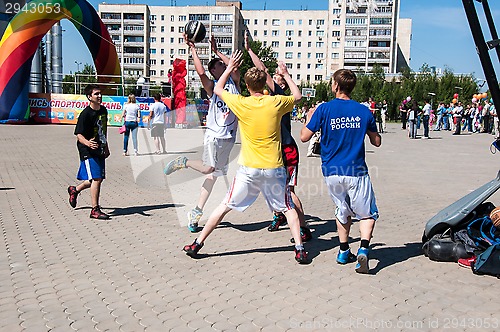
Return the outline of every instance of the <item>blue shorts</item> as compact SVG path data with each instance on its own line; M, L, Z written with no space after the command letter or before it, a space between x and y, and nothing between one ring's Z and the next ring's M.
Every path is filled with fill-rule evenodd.
M77 175L77 179L80 180L105 179L105 160L100 158L90 158L85 160L81 161L79 170Z

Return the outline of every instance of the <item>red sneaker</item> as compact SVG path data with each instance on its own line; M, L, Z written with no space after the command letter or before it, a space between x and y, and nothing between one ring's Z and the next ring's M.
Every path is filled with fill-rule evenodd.
M300 264L309 264L310 262L307 256L305 249L299 249L301 250L294 249L295 255L295 260Z
M472 262L473 264L476 260L476 256L472 256L471 258L462 258L458 260L458 265L465 268L471 268Z
M69 195L69 203L71 207L75 208L77 204L77 197L79 193L76 189L76 187L74 186L69 186L67 190Z
M186 245L183 247L183 251L189 256L193 258L196 258L196 256L201 248L203 247L203 243L199 244L195 241L190 245Z
M110 216L100 210L100 206L97 206L91 209L90 218L94 219L98 219L105 220L110 219Z

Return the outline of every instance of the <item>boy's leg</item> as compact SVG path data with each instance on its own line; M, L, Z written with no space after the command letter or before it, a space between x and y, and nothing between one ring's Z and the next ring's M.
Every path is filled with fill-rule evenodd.
M91 187L91 181L87 180L84 181L80 183L80 184L76 186L76 190L79 192L80 192Z
M91 204L93 208L97 206L99 206L99 202L100 190L103 179L93 179L91 183L90 189L91 193Z
M371 240L375 224L375 220L371 218L367 219L360 220L360 228L361 240L366 240L370 241Z
M217 181L217 177L216 177L212 175L208 175L205 179L203 183L201 188L200 195L197 207L199 207L202 211L211 193L216 181Z
M200 234L197 239L197 242L201 244L204 243L205 240L220 223L226 214L232 210L229 207L224 204L220 204L212 213L208 219L208 220Z
M302 239L300 235L300 224L299 220L298 215L295 209L291 209L282 213L286 214L285 215L292 235L294 239L296 245L302 245Z
M164 136L160 136L159 139L161 143L162 151L164 153L166 153L166 142ZM159 149L159 144L158 146L158 151Z

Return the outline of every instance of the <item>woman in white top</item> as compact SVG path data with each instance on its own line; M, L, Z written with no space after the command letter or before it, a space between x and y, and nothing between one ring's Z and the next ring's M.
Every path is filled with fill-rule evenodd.
M138 123L140 120L140 110L138 104L137 106L135 95L131 94L128 97L128 102L124 104L124 108L122 116L126 130L124 134L124 140L123 155L126 156L128 155L128 144L130 132L132 131L132 138L134 149L135 155L138 156L138 146L137 139Z

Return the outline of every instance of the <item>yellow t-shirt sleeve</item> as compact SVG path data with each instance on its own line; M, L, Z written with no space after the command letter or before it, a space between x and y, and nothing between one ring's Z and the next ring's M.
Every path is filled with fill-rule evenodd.
M281 108L281 115L288 113L292 111L295 103L295 98L292 96L280 96L281 100L282 107Z
M233 94L225 90L222 93L221 98L226 104L229 108L237 117L241 115L235 104L240 104L238 102L241 97L241 95L237 94Z

